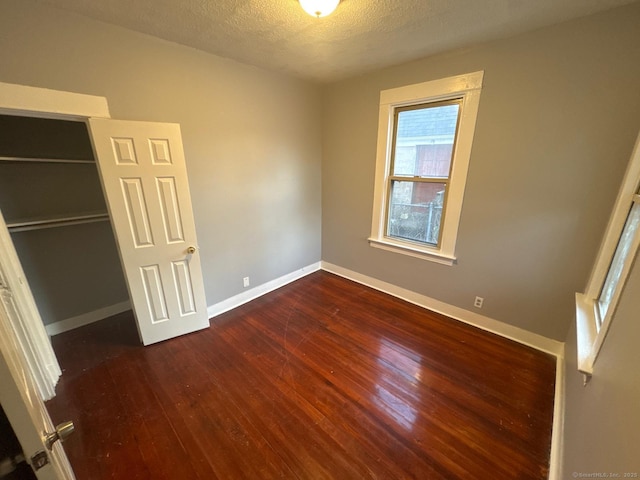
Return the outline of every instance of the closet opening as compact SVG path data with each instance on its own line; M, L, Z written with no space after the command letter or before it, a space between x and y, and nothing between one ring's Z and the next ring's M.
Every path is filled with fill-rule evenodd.
M0 119L0 207L47 333L51 336L130 310L129 295L107 209L87 126L83 121L62 120L1 114ZM131 313L128 321L135 323L134 317Z

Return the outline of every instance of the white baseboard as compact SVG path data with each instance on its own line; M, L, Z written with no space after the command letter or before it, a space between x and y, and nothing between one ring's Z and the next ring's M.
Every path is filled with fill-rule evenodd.
M130 301L125 301L76 316L52 323L45 326L47 332L50 337L67 331L87 325L131 309L131 305Z
M554 409L552 431L552 437L550 457L550 466L548 480L561 480L562 471L564 428L565 396L565 368L564 345L561 354L557 356L556 369L556 378L554 402Z
M240 306L272 291L316 271L320 270L321 266L321 262L317 262L258 286L210 306L207 309L209 318L214 317Z
M485 330L553 355L557 356L562 354L564 343L554 340L470 311L443 302L394 285L347 269L327 262L322 261L322 269L335 274L399 298L422 307Z

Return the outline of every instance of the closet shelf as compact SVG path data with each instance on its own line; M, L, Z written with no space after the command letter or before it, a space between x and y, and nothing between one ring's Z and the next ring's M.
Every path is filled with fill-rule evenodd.
M99 211L95 212L89 212L59 216L41 217L15 220L7 222L7 227L10 232L18 232L42 229L74 225L104 221L108 221L109 217L108 213L104 211Z
M38 163L54 163L77 164L95 164L95 160L87 160L79 159L81 160L63 159L37 158L21 157L14 157L0 156L0 161L9 162L15 162Z

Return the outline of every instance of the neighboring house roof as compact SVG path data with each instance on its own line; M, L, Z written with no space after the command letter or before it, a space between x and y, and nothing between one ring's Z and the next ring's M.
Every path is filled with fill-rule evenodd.
M447 136L454 137L459 105L446 105L436 108L403 111L399 116L397 138L416 137L438 137Z

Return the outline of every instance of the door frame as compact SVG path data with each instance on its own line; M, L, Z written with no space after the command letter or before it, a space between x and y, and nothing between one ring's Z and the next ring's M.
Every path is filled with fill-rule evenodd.
M22 85L0 82L0 114L6 114L56 119L85 121L91 117L110 118L107 99L103 97ZM25 332L19 339L19 348L26 362L24 369L31 372L36 386L44 401L52 396L58 379L58 375L51 375L58 363L34 302L21 302L21 306L24 310L24 318L13 318L9 319L14 331ZM6 242L0 242L0 261L9 267L6 275L12 275L20 283L21 267L12 265L9 260L10 256ZM33 364L36 368L28 366Z

